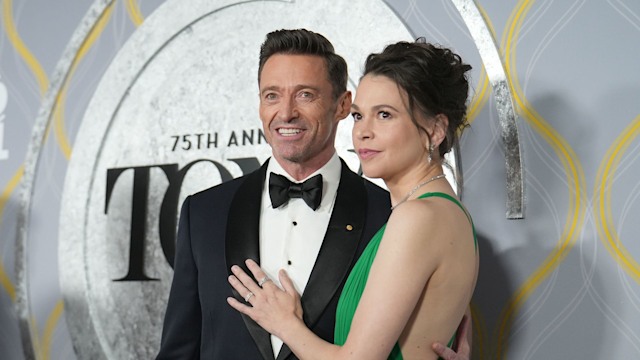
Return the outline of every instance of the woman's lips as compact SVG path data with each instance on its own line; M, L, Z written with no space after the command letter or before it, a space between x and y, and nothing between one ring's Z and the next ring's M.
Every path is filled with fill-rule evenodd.
M381 152L376 150L370 149L360 149L357 151L360 158L360 159L365 160L371 158Z

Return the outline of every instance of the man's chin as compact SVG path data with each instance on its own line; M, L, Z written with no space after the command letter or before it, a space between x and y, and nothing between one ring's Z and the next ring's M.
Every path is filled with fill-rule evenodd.
M307 156L302 156L300 151L291 150L293 151L281 152L277 153L279 154L274 154L274 157L282 164L283 162L288 163L294 163L296 164L303 163L307 160Z
M272 153L280 158L286 160L293 159L298 159L304 156L300 154L307 154L309 149L305 144L299 141L279 141L278 143L272 146Z

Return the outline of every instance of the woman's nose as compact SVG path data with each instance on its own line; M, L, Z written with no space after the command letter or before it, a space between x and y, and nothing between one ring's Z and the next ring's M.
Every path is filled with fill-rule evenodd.
M372 131L370 122L368 121L363 117L358 121L354 122L353 133L354 137L360 140L371 138L373 137L373 131Z

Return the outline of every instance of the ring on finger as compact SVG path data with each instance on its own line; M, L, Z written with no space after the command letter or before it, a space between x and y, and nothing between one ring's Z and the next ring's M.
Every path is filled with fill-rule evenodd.
M250 292L244 297L244 301L248 303L251 297L254 296L254 293Z
M261 288L266 282L272 280L267 276L265 275L258 283L258 284Z

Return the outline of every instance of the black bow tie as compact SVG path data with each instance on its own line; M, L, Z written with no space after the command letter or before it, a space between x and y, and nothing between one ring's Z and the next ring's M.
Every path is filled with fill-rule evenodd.
M269 186L269 193L273 208L277 208L286 203L291 198L302 198L309 207L314 211L320 206L322 195L323 182L321 173L301 183L294 183L290 181L285 177L281 175L270 173Z

